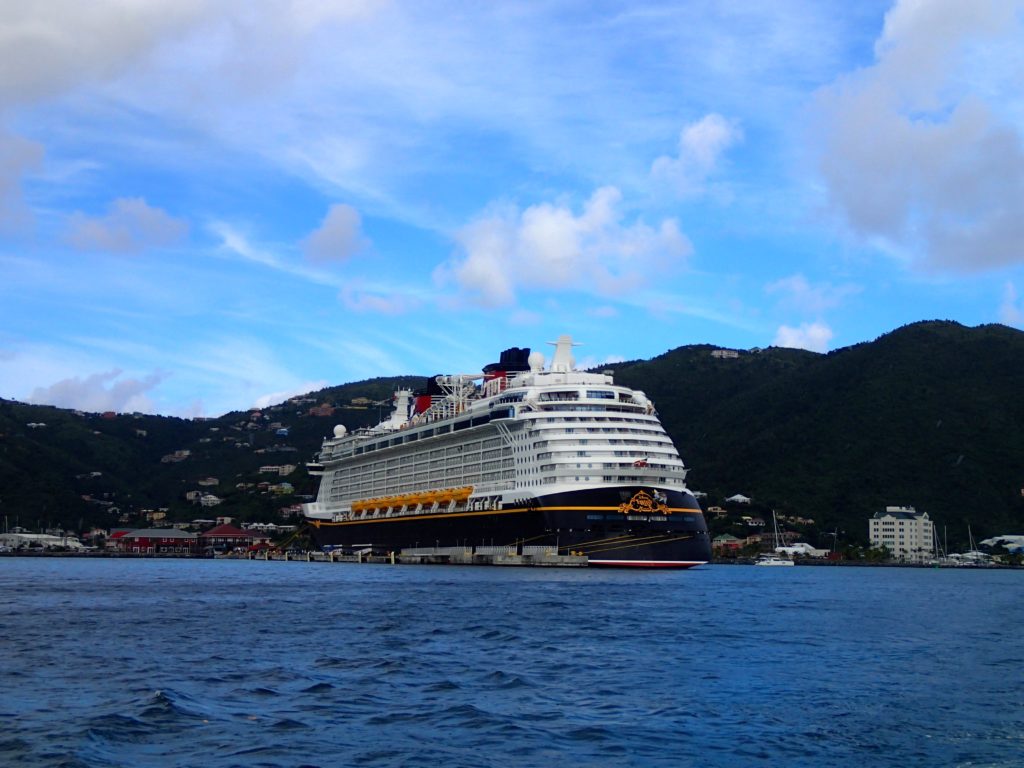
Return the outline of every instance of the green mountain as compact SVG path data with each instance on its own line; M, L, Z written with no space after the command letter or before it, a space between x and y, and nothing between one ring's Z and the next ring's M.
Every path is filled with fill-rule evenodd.
M322 390L258 411L232 412L215 419L192 420L137 414L93 414L0 399L0 511L9 526L19 525L32 529L51 527L79 530L92 526L145 525L145 512L166 510L167 519L184 521L226 515L242 520L281 521L281 509L300 503L316 493L316 478L310 478L304 468L337 422L355 428L377 424L390 409L390 398L396 387L422 383L423 377L377 378ZM185 497L193 491L213 494L224 500L217 507L203 508ZM259 472L263 466L295 465L296 469L285 476ZM293 487L290 492L259 487L261 483L276 485L287 482ZM324 405L337 408L333 414L311 415L311 410ZM352 405L353 399L369 400L371 404Z
M822 354L779 348L745 351L726 358L707 345L679 347L651 360L616 365L616 382L643 390L655 401L663 422L691 471L687 481L714 505L736 492L753 498L750 514L799 516L816 520L801 533L822 545L832 542L822 534L839 529L841 542L866 542L868 516L890 504L911 505L928 512L948 533L951 546L966 541L968 523L976 537L1024 531L1024 333L996 324L969 329L953 322L922 322L901 328L874 341ZM338 422L352 429L377 423L387 412L391 394L399 386L421 386L424 377L378 378L325 389L257 412L237 412L204 421L142 415L96 415L0 400L0 514L26 527L140 524L142 510L166 508L169 519L181 520L228 515L244 520L278 520L282 510L316 493L316 482L303 467ZM208 509L186 501L186 493L198 490L219 496L224 503ZM259 472L267 465L297 465L286 477ZM721 531L737 524L735 515L714 525ZM331 415L316 408L325 404L336 409Z
M1024 531L1024 333L996 324L969 329L953 322L922 322L901 328L878 339L825 354L777 348L740 353L735 359L713 357L709 346L680 347L650 361L621 365L616 372L617 382L645 390L655 401L664 423L691 470L688 483L714 500L740 493L752 497L761 509L814 518L820 531L845 530L848 538L866 540L868 516L887 505L910 505L929 513L952 542L966 541L969 523L977 539L992 534Z

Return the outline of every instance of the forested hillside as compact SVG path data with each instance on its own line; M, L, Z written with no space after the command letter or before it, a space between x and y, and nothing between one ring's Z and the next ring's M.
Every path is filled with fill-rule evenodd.
M968 522L977 536L1024 529L1024 333L999 325L968 328L949 322L923 322L904 327L873 341L823 354L776 348L742 353L735 359L716 359L708 346L681 347L650 361L621 365L616 380L646 391L656 402L663 421L690 468L689 484L716 499L739 492L781 512L815 518L821 530L847 529L851 537L866 539L866 517L888 504L914 505L948 528L951 540L966 539Z
M738 492L753 498L756 509L815 518L817 531L842 530L846 541L866 541L868 516L888 504L915 505L948 529L951 543L965 539L968 522L977 538L999 533L1024 533L1024 333L999 325L967 328L952 322L922 322L899 329L874 341L822 354L779 348L740 352L736 358L715 357L708 345L680 347L654 359L617 365L616 381L647 392L690 469L689 485L708 494L708 505ZM377 378L329 388L256 412L240 412L200 421L145 415L85 414L0 400L0 514L27 527L137 524L143 510L167 508L169 520L226 514L242 519L277 520L281 510L315 494L316 482L303 469L337 422L351 429L376 423L387 413L391 394L397 386L422 386L425 377ZM185 500L187 493L201 488L222 498L222 504L209 511ZM297 469L282 478L258 472L267 465L295 465ZM167 461L176 452L188 452L183 459Z

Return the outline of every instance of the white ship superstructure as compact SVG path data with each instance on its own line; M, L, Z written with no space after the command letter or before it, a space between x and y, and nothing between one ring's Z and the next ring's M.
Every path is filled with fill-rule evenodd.
M685 490L686 468L644 393L615 385L611 374L573 371L570 337L560 337L550 367L543 369L543 355L532 354L528 371L494 377L478 385L482 375L438 377L446 395L420 414L413 414L412 391L398 391L392 416L377 427L349 435L342 427L325 443L318 459L324 474L317 502L306 506L308 517L339 520L385 514L477 506L520 501L535 496L610 485L649 484ZM430 491L458 490L473 488L465 498L411 500L400 498ZM388 508L368 510L362 502L392 497L397 501Z
M549 366L542 355L513 347L480 374L434 377L425 392L398 391L392 416L377 426L352 433L338 425L309 471L322 476L318 499L303 509L315 538L320 544L392 552L432 542L437 546L551 546L554 550L588 554L590 563L688 567L710 559L710 544L701 509L685 485L686 468L644 393L615 384L611 374L576 371L569 336L559 337Z

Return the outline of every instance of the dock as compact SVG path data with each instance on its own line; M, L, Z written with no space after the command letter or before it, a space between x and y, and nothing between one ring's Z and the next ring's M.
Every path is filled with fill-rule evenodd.
M454 547L434 547L406 549L386 554L377 554L367 551L353 553L331 552L271 552L249 553L237 557L243 559L273 561L292 561L330 563L352 563L436 565L467 565L557 567L587 567L589 563L587 556L580 554L560 555L553 548L539 547L478 547L474 548Z

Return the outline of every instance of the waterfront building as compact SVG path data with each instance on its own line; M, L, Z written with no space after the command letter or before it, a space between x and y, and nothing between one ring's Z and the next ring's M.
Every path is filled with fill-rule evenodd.
M918 513L914 507L887 506L884 512L876 512L869 521L869 537L871 546L875 548L885 547L893 559L905 562L924 562L932 556L934 537L934 526L927 512Z
M161 528L159 529L139 529L128 531L122 534L117 534L117 548L123 552L137 554L195 554L198 546L198 536L194 533L171 528Z
M198 535L204 551L210 550L215 551L228 551L239 548L247 548L256 543L264 543L269 542L269 536L256 530L238 528L230 524L223 524Z
M745 543L744 540L727 533L714 537L712 544L713 552L718 553L726 551L737 551L743 547Z

